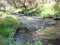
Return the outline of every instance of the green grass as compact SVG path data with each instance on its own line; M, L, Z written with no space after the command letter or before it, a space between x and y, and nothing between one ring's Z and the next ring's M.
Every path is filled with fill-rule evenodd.
M34 43L30 42L32 43L28 42L18 42L14 41L14 39L9 37L9 38L4 37L0 37L0 45L44 45L43 42L39 41L35 41L35 43ZM49 44L47 45L51 45L53 44Z
M11 17L7 17L5 18L1 18L0 23L0 34L3 36L8 37L12 32L13 34L14 27L20 27L21 29L22 26L20 22L18 20Z
M4 28L3 30L0 30L0 34L4 36L4 37L8 37L11 33L13 33L12 29L8 28Z
M30 42L32 43L28 42L17 42L13 40L15 39L12 38L0 37L0 45L43 45L41 41L35 41L35 43L34 43Z

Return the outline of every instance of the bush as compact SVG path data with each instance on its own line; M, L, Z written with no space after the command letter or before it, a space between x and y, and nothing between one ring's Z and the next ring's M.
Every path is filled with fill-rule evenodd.
M42 41L35 41L35 43L31 42L32 43L28 42L17 42L13 40L15 39L11 38L7 38L3 37L5 38L0 38L1 40L0 41L0 45L44 45ZM47 45L51 45L53 44L49 44Z
M11 38L7 38L3 37L4 38L0 38L1 40L0 41L0 45L43 45L41 41L36 41L35 43L31 42L32 43L28 42L17 42L13 40L15 39Z
M0 34L4 36L8 36L12 33L14 25L16 28L17 26L21 27L22 26L19 21L10 17L6 17L6 18L0 20Z
M28 16L34 16L35 14L35 12L36 8L33 8L29 9L25 9L22 11L17 12L20 13L24 14Z
M6 37L7 37L12 33L13 33L12 29L8 28L4 28L3 30L0 30L0 34Z
M0 29L7 28L12 28L12 27L20 24L21 23L17 20L9 17L7 17L1 20L0 21Z
M38 7L37 14L42 17L47 17L52 16L52 17L56 15L56 13L57 15L60 9L60 7L56 4L46 4L42 5L39 9Z
M49 16L53 17L58 16L56 15L60 16L60 9L59 5L55 4L51 3L53 4L43 4L42 6L35 8L28 9L24 10L21 12L19 12L29 16L34 15L42 17L51 17Z

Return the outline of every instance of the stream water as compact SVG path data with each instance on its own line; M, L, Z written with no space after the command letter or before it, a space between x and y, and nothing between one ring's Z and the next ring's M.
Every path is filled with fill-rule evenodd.
M22 24L26 29L20 29L20 30L16 36L16 42L33 42L33 44L36 40L47 39L45 40L50 40L51 39L52 40L60 37L60 20L58 21L57 21L50 19L45 19L38 17L34 16L30 17L32 16L18 16L20 15L16 16Z

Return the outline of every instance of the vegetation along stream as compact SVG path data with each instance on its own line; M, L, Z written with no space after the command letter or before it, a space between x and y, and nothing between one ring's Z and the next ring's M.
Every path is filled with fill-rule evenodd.
M0 0L0 45L60 45L60 0Z

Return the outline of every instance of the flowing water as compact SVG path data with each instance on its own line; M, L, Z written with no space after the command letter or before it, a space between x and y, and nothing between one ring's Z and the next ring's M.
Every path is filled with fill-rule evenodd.
M47 42L45 40L52 40L56 39L60 37L60 20L56 21L57 20L48 19L44 19L39 17L33 16L34 17L28 16L16 16L20 21L22 24L24 28L25 29L20 29L18 33L17 31L16 40L16 42L28 42L32 43L30 42L34 43L35 41L44 39L45 42ZM44 44L46 45L46 43Z

